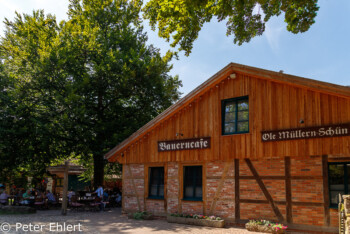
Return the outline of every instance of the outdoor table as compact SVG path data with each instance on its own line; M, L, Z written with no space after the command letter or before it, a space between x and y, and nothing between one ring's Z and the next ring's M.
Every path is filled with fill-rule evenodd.
M95 199L95 197L88 197L84 196L86 197L79 197L79 202L82 203L87 204L94 201Z

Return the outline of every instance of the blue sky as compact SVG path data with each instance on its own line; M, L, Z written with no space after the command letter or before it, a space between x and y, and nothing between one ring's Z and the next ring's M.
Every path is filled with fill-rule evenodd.
M286 25L281 17L275 17L268 23L264 34L251 40L252 41L241 46L233 44L233 37L226 37L226 27L225 22L212 22L205 25L195 43L191 54L187 57L181 54L178 60L173 60L174 67L171 73L179 75L184 84L181 90L185 95L217 72L229 63L233 62L275 71L283 70L285 73L323 81L343 85L350 85L350 22L349 18L350 6L350 0L319 0L320 9L314 25L305 33L295 35L286 31ZM46 13L55 14L58 20L65 19L68 6L68 0L0 0L0 17L2 22L4 18L13 19L15 10L21 13L31 13L33 9L44 9ZM144 28L148 31L149 41L165 53L170 47L164 40L157 37L157 32L152 32L146 24ZM4 23L0 24L0 35L3 35Z

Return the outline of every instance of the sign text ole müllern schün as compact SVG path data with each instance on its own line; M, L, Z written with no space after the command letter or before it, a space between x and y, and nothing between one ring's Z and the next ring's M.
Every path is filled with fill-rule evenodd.
M350 136L350 124L342 124L338 125L324 126L304 128L290 129L279 130L269 131L262 131L261 134L263 142L273 141L292 140L301 139L318 138L329 137L346 136Z

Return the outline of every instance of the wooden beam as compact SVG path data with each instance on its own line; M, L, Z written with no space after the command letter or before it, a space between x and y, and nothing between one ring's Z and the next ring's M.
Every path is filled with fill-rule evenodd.
M323 203L315 202L292 202L292 205L295 206L301 206L318 207L323 207L324 204ZM269 204L269 202L268 200L264 200L248 199L240 199L240 203L255 204ZM288 203L285 201L274 201L275 204L280 205L285 205Z
M167 193L168 179L168 164L167 162L164 166L164 208L165 214L169 213L167 211L168 195ZM148 183L147 181L147 185L148 187Z
M292 197L291 178L291 161L290 157L285 157L285 184L286 202L286 218L288 223L293 223L292 210Z
M259 185L260 189L262 190L266 198L270 204L275 214L279 221L280 222L284 221L284 219L280 211L276 205L275 204L270 194L264 184L262 180L259 176L257 172L249 159L246 158L245 160L249 168L256 180Z
M321 176L290 176L290 179L293 180L320 180L324 178ZM259 177L263 180L284 180L287 178L284 176L261 176ZM247 180L251 179L255 179L255 177L253 176L241 176L238 178Z
M69 161L65 161L64 176L63 192L62 209L62 215L66 215L67 213L67 200L68 184L68 179L69 165Z
M126 212L125 209L125 204L126 200L127 199L123 198L125 193L125 181L127 181L123 178L125 178L125 173L126 175L125 170L126 164L122 164L122 179L123 177L122 182L122 202L121 200L122 204L122 213L125 212Z
M324 178L321 176L291 176L291 180L321 180Z
M324 204L325 203L311 202L292 202L292 205L297 206L305 206L318 207L322 207Z
M183 190L183 164L182 166L179 162L178 164L178 179L179 183L178 192L178 213L181 214L182 212L182 206Z
M212 215L215 207L216 205L217 200L219 200L219 197L225 180L227 175L228 170L231 164L230 162L226 162L224 167L224 171L223 172L218 186L210 208L209 215Z
M235 222L237 223L240 219L240 192L239 175L239 159L235 159L234 162L235 184Z
M260 176L261 179L274 180L285 180L285 176ZM253 176L241 176L238 178L243 179L250 179L255 180L255 177Z
M202 177L203 178L202 183L203 189L202 187L203 191L203 215L207 216L207 191L208 193L207 187L207 183L206 176L203 176L207 174L207 164L206 161L203 165L203 166Z
M137 201L138 207L138 211L141 211L141 207L140 200L139 196L138 196L136 187L133 176L130 166L131 165L126 165L128 170L129 175L131 178L132 184L134 191Z
M239 199L240 203L244 203L255 204L266 204L270 203L266 200L262 200L250 199L240 199L240 201Z
M323 179L323 188L324 206L324 225L326 226L330 226L330 210L329 205L330 199L329 194L329 190L328 172L328 155L323 155L322 157L322 161Z
M144 194L143 198L144 206L144 211L148 212L147 211L147 202L146 198L147 200L149 193L149 188L148 184L149 186L148 180L149 182L148 174L149 176L149 165L144 165Z

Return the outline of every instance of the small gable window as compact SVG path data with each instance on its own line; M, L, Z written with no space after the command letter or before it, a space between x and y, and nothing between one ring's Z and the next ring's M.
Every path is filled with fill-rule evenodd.
M230 99L223 100L222 103L222 134L225 135L243 133L248 133L249 131L249 106L248 97L246 96L247 97L242 97Z

